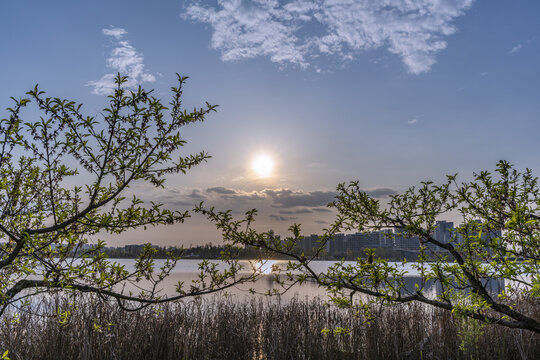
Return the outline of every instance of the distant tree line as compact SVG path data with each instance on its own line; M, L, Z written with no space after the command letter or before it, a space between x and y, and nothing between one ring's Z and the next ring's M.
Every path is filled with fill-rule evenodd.
M219 259L224 251L231 251L230 246L220 245L215 245L208 243L203 245L193 246L186 249L175 246L162 246L152 245L154 251L153 257L157 259L165 259L171 256L178 257L184 259ZM138 258L144 250L144 245L127 245L122 247L105 247L102 251L110 258L126 258L133 259ZM388 248L375 248L375 255L398 261L406 260L413 261L417 258L418 253L414 251L387 249ZM324 253L319 254L317 260L338 260L342 259L349 260L354 260L367 257L365 249L357 251L348 251L345 255L337 257ZM238 259L254 259L260 256L259 250L250 246L234 248ZM287 257L276 254L271 254L270 258L275 259L288 259ZM299 247L296 251L300 256L302 251Z
M195 246L185 249L183 247L171 246L161 246L151 245L154 250L153 257L157 259L165 259L171 256L187 259L219 259L224 251L230 251L231 249L221 245L215 245L208 243L203 245ZM144 245L127 245L123 247L107 247L101 250L109 257L112 258L138 258L144 250ZM257 250L252 248L243 248L239 247L234 249L239 258L251 258L256 257Z

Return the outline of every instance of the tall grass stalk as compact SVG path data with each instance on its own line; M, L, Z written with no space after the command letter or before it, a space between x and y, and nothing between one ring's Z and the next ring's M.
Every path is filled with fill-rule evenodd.
M375 320L368 322L352 310L332 307L319 300L307 301L295 300L283 303L274 298L252 300L243 302L223 297L174 303L130 313L121 310L113 303L99 303L88 297L80 297L75 300L60 298L42 300L32 312L13 309L0 320L0 353L8 350L10 359L254 359L524 359L540 358L540 336L525 331L513 330L494 325L484 326L473 320L465 320L450 313L414 304L386 307L379 311ZM529 304L531 312L538 314L540 310L536 304Z

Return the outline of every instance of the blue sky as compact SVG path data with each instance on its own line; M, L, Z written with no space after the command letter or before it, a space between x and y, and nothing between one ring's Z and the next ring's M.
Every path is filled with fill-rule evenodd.
M447 173L459 172L466 179L474 170L493 169L499 158L540 172L539 144L540 86L540 30L538 1L457 0L319 1L123 1L31 1L3 2L0 6L2 55L0 59L0 107L10 106L9 96L18 97L37 83L51 95L82 101L90 115L95 115L106 102L107 75L121 70L133 76L133 84L141 84L166 98L176 72L191 76L184 95L189 108L207 101L221 106L205 123L186 129L189 151L207 150L214 158L185 176L171 177L167 191L149 192L142 186L135 189L149 197L183 209L200 200L224 209L231 208L238 213L254 207L260 208L259 227L283 232L292 222L301 222L306 232L319 232L334 216L323 207L340 181L359 180L363 187L379 197L426 180L442 180ZM215 240L218 236L203 219L194 219L181 226L128 234L122 242L195 243ZM270 178L256 178L249 165L260 152L272 157L276 165Z

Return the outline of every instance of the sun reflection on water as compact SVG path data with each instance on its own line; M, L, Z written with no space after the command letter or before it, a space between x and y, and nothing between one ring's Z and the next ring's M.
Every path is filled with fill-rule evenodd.
M263 260L261 261L250 261L250 263L254 271L260 274L268 275L273 273L277 271L276 270L275 265L276 267L278 261L276 260Z

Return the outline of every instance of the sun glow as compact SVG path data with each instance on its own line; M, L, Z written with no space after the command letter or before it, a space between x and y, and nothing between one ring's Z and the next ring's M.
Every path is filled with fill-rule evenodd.
M272 159L266 155L260 155L256 157L252 163L252 168L255 173L260 177L265 178L271 175L274 165L274 163Z

